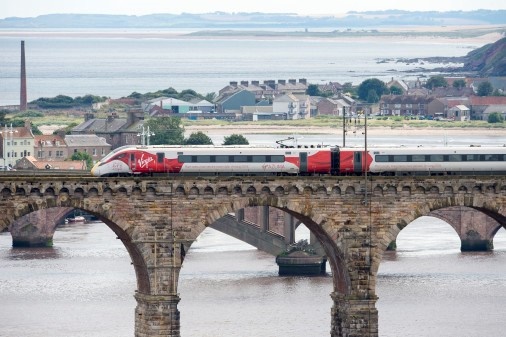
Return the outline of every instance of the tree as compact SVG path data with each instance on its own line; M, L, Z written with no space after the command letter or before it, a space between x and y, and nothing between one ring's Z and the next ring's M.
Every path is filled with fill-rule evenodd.
M206 101L207 100L209 102L214 102L214 100L215 100L217 96L215 92L209 92L211 93L207 93L204 97Z
M309 84L306 90L306 94L310 96L320 96L321 94L320 90L319 89L318 85L314 84Z
M368 100L369 97L377 97L376 103L383 94L389 93L389 90L385 84L385 83L378 79L372 78L373 79L368 79L364 81L359 85L358 90L358 95L360 99L364 100ZM374 92L375 96L370 92L372 89Z
M477 93L479 97L480 96L489 96L491 95L493 91L493 87L491 83L488 81L484 81L479 84Z
M195 133L191 133L189 137L185 140L185 144L188 145L213 145L211 138L202 132L200 131L199 131Z
M143 124L146 128L149 127L150 133L153 134L149 136L151 145L180 145L184 144L184 129L181 124L181 119L178 117L153 117Z
M466 87L466 82L462 79L458 79L454 81L452 85L455 88L459 89L459 90L465 87Z
M380 98L374 89L370 89L367 96L367 102L370 103L376 103L378 102Z
M503 115L499 112L492 112L494 113L490 113L488 117L488 123L501 123L505 120L504 119Z
M93 160L91 156L88 153L84 152L76 152L72 154L71 159L71 160L86 161L86 165L88 170L92 170L91 169L93 166Z
M442 87L446 87L449 85L448 84L445 78L441 75L436 75L438 76L433 76L428 79L425 85L426 88L433 90L431 89Z
M393 85L390 88L390 93L393 95L402 95L403 92L402 89L397 86Z
M242 135L238 134L233 134L229 136L226 136L224 139L223 145L249 145L249 143L247 139Z

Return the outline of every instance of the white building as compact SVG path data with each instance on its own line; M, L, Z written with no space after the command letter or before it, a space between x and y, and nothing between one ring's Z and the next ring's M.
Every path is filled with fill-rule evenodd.
M287 94L277 97L273 101L273 114L286 114L288 120L302 119L306 119L310 118L310 108L311 110L310 98L308 95L298 94Z
M24 127L20 127L4 126L0 132L0 144L1 148L0 151L3 159L0 166L7 167L13 167L17 161L24 157L33 155L34 143L34 136L31 129L31 124L27 120Z

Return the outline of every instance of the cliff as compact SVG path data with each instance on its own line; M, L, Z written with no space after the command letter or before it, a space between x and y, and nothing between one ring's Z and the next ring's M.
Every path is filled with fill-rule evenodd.
M482 47L469 52L464 59L464 63L463 70L467 72L477 72L481 77L498 76L506 76L506 37L491 44L488 44Z

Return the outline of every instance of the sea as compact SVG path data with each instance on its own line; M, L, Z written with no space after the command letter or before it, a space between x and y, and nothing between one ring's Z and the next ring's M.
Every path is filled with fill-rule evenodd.
M20 88L20 59L21 41L25 41L25 51L28 101L60 95L75 97L89 94L114 98L127 96L134 92L145 93L172 87L178 91L191 89L203 95L218 92L232 81L252 81L304 79L313 84L333 82L359 84L367 78L377 78L387 81L392 78L412 80L434 74L430 71L421 71L421 68L432 69L444 64L427 64L423 62L396 62L400 58L410 59L437 56L462 56L474 49L482 46L485 42L462 42L435 38L423 39L411 37L342 39L306 38L268 38L260 37L238 38L188 38L179 34L188 32L165 30L148 31L142 30L97 29L93 30L61 30L35 29L17 30L0 29L0 106L19 104Z

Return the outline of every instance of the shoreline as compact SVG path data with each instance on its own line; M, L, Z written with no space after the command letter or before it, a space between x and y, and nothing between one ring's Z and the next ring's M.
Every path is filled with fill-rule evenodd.
M343 135L341 127L337 127L299 126L276 126L254 125L227 126L217 125L208 126L190 125L184 127L187 135L193 132L201 131L206 134L210 135L253 134L331 134ZM426 135L435 136L433 135L450 136L483 135L498 137L501 136L505 137L506 144L506 128L451 128L429 127L368 127L367 131L368 135L374 136L387 134L395 136L422 136Z

